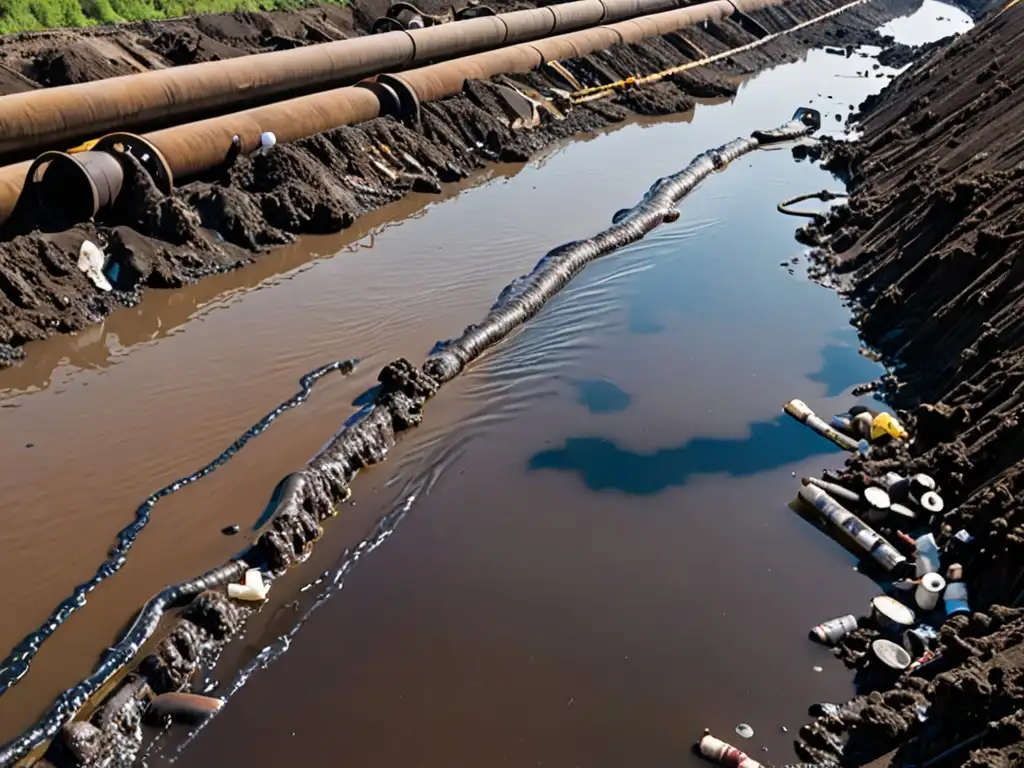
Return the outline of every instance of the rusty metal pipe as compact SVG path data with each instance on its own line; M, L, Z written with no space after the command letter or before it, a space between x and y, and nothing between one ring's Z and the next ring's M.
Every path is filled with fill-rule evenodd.
M170 178L179 179L202 174L223 164L234 137L239 136L242 153L258 149L261 133L271 130L280 142L291 142L338 127L365 122L384 113L378 93L367 87L347 86L149 133L141 138L161 156ZM431 101L461 92L467 79L486 79L499 74L523 73L539 68L546 61L585 55L625 41L634 42L644 37L664 34L704 21L728 17L738 8L746 11L780 3L786 0L714 0L703 4L642 17L638 22L626 21L488 51L388 76L389 81L406 89L419 101ZM29 164L0 168L0 222L14 209ZM43 207L58 205L56 200Z
M182 122L215 112L224 112L249 107L303 91L334 88L373 74L536 39L677 6L677 0L578 0L570 3L464 20L421 29L395 31L287 50L190 65L17 94L0 98L0 158L61 148L114 131L137 130L173 120Z

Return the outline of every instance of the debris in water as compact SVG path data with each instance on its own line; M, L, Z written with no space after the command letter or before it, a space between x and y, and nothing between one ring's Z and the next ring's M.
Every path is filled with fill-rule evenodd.
M754 729L749 725L745 723L742 723L736 726L735 731L739 736L745 739L750 739L754 734Z
M112 290L112 286L103 273L106 258L101 249L89 240L84 240L81 246L78 263L78 267L94 284L98 288L103 291L108 292Z
M230 598L246 601L251 601L260 602L266 600L270 585L263 582L261 571L257 569L251 569L245 573L245 583L241 585L237 584L229 584L227 592Z
M240 526L237 524L233 524L222 528L221 532L225 535L230 536L237 534L240 530Z
M699 750L702 755L719 764L731 768L763 768L762 764L754 760L737 748L711 735L709 729L705 731L699 743Z
M154 720L161 721L168 719L194 724L201 723L220 710L225 702L221 699L197 694L176 692L160 694L150 702L146 715Z
M813 671L817 673L819 673L823 671L823 667L817 665L813 667Z

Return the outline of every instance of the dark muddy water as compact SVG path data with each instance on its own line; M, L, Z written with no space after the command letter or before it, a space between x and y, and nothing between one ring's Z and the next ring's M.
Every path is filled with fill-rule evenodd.
M807 627L833 615L864 610L875 588L853 572L853 558L787 509L801 475L840 463L842 456L780 415L781 403L794 396L827 413L850 406L849 388L880 373L864 356L837 296L803 279L802 250L791 237L799 221L775 213L778 199L837 185L819 170L776 150L752 155L708 182L682 206L682 219L588 270L533 323L431 402L424 426L404 441L389 462L358 480L354 497L306 563L275 584L270 601L207 682L218 695L237 690L230 705L179 754L182 733L161 738L148 763L335 766L341 758L361 766L680 764L703 726L729 735L739 721L756 728L748 752L781 763L810 702L846 698L850 677L828 653L804 640ZM55 694L81 676L134 610L158 588L224 560L245 542L218 534L223 525L255 522L280 475L303 464L345 419L382 364L401 354L419 362L436 339L450 337L484 313L501 287L557 243L597 231L659 177L684 166L696 152L785 119L808 101L825 112L827 131L882 80L849 77L871 60L812 53L808 61L774 70L745 85L733 106L702 107L682 120L637 124L560 149L526 168L501 168L450 191L450 199L414 198L359 223L359 231L312 242L181 292L156 294L92 332L31 347L26 366L0 373L4 516L0 573L0 644L7 650L101 560L113 534L148 493L211 459L252 422L291 393L300 374L331 359L359 356L364 362L352 379L332 379L217 474L161 503L126 565L48 644L24 682L0 700L0 741L27 724ZM408 509L396 534L346 575L343 591L310 615L299 632L281 644L384 513ZM234 675L266 648L268 658L285 645L289 651L251 676Z

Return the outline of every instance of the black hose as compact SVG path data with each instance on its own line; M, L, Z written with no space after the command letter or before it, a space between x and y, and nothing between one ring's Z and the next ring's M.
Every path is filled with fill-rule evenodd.
M149 522L153 508L160 499L178 491L210 474L227 462L253 438L265 431L280 414L306 401L315 385L325 375L336 370L348 376L357 364L355 360L334 362L316 369L300 378L300 390L261 419L213 460L197 471L153 493L136 510L134 520L117 534L117 541L106 560L100 565L92 578L78 585L68 597L60 603L38 627L15 646L0 664L0 697L28 672L32 661L48 638L79 608L85 604L87 595L105 580L117 572L123 566L136 539Z
M62 693L38 722L18 740L0 750L0 766L10 766L40 744L55 737L65 723L69 722L86 702L136 655L141 647L155 632L165 611L184 598L194 596L205 590L238 580L245 572L248 566L243 560L235 560L193 579L165 588L146 603L120 641L111 647L92 675Z
M786 215L810 218L815 218L822 214L812 211L794 210L790 207L796 203L812 199L816 199L826 202L833 200L847 197L847 193L834 192L827 190L823 190L818 192L800 195L788 199L781 202L777 205L777 210Z
M801 138L820 127L820 113L800 108L791 121L776 129L756 132L749 138L740 138L697 156L684 170L656 181L637 205L617 213L611 226L593 237L559 246L543 257L530 274L513 281L501 293L486 318L466 328L460 338L438 345L419 370L401 358L387 365L378 376L380 384L372 402L356 413L302 471L291 474L275 488L268 510L272 517L266 531L238 560L223 567L244 569L246 563L276 571L299 561L320 534L319 522L336 513L336 504L348 496L350 485L359 469L384 461L395 442L396 433L420 424L424 403L475 359L534 315L591 261L639 240L663 222L677 218L675 206L708 176L763 145ZM0 768L6 768L54 735L83 705L99 672L64 694L41 721L0 751ZM157 595L101 667L106 680L129 661L133 641L160 620L156 610L167 606Z

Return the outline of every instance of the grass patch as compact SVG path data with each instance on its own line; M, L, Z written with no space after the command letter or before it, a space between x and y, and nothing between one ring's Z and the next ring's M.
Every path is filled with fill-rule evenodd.
M318 0L0 0L0 34L125 22L159 20L191 15L231 12L238 10L258 11L291 10L316 4Z

